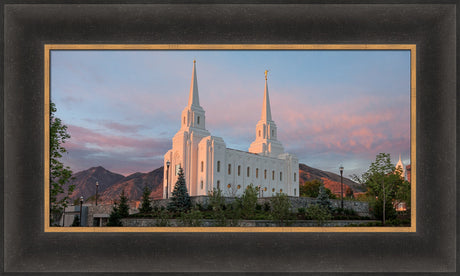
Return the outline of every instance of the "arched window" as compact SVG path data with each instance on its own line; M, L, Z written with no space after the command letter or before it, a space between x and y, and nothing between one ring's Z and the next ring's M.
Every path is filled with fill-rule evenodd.
M242 187L239 185L238 184L237 189L240 189Z
M256 169L256 178L258 178L258 171L259 171L257 167Z
M247 177L250 177L250 168L248 165L247 170Z
M282 172L280 172L280 181L282 181Z
M201 181L201 189L203 189L203 181Z
M258 131L258 136L261 137L261 130Z
M274 178L275 174L275 171L273 169L272 174L272 180L274 180L275 176Z
M200 124L200 116L197 116L197 124Z
M238 165L238 176L240 176L241 167L242 166Z
M231 172L231 164L228 164L228 173L230 176Z
M217 161L217 172L220 172L220 161Z
M296 181L296 173L294 173L294 181Z
M284 192L282 191L284 190L280 189L280 193Z
M267 177L267 171L265 168L264 173L264 179L268 178Z
M275 192L275 188L272 188L272 192Z
M184 115L183 119L183 123L185 126L186 121L186 117Z
M204 168L204 163L205 162L201 161L201 172L203 172Z
M220 190L220 182L221 181L217 180L217 190Z
M274 130L272 130L272 137L274 137Z
M294 196L296 196L296 189L294 189Z
M266 188L265 186L264 191L267 191L267 187Z

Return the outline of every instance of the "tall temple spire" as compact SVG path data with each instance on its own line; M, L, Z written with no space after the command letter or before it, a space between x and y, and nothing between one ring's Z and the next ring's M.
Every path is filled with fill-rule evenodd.
M193 63L193 69L191 82L189 98L188 106L190 107L193 106L200 106L199 102L198 87L197 81L196 66L196 60L194 60Z
M263 102L261 118L261 121L270 121L272 120L271 116L271 112L269 96L268 89L267 76L268 70L265 70L265 88Z

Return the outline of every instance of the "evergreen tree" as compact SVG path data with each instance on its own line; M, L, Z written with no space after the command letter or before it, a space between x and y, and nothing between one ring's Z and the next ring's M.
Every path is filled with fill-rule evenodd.
M118 211L120 218L124 218L129 216L129 210L128 199L125 195L124 189L120 195L120 201L118 209Z
M317 198L318 202L319 205L331 211L332 209L331 203L329 197L329 196L323 183L322 182L319 189L319 193Z
M54 116L54 114L57 110L54 103L50 103L50 132L49 130L50 139L49 149L50 157L50 225L58 223L63 213L71 194L76 186L70 184L66 193L64 186L72 179L72 172L68 166L66 166L59 160L63 154L67 152L63 145L70 136L67 132L67 126L62 123L61 119ZM57 196L64 193L64 195L59 201Z
M168 209L174 211L178 211L183 212L189 210L191 207L191 202L190 197L187 191L183 170L181 167L178 174L178 179L175 185L174 189L172 193L171 200L168 206Z
M79 216L75 215L77 216L74 216L74 218L73 222L71 226L74 227L79 227L80 225L80 221Z
M122 226L121 218L119 212L119 210L116 203L115 203L113 207L112 211L110 214L109 219L107 225L108 226Z
M151 191L148 186L145 186L143 192L142 198L141 207L139 210L140 213L149 213L153 211L153 207L151 205L151 200L149 196L150 196Z

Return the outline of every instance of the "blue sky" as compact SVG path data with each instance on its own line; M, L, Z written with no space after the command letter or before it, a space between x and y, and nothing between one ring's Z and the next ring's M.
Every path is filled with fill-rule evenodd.
M268 79L272 116L278 128L278 137L286 151L297 155L300 162L316 168L337 173L340 163L345 167L344 175L362 174L380 151L390 153L395 164L400 153L404 164L410 164L410 51L342 50L299 50L243 51L203 50L199 51L157 50L125 51L103 50L52 50L51 55L51 100L57 104L57 115L68 127L72 137L65 145L69 152L62 160L76 172L100 165L112 171L126 175L136 172L148 172L161 166L164 154L171 146L171 139L180 127L180 115L188 100L193 62L196 58L200 103L206 112L206 127L212 135L222 137L229 148L247 150L255 135L255 126L260 117L264 85L264 70L270 69Z

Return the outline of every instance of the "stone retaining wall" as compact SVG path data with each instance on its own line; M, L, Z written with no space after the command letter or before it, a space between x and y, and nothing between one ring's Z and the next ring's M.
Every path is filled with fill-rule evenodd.
M151 218L123 218L122 221L124 227L159 227L161 222L157 219ZM279 227L280 225L273 221L267 220L239 220L237 227ZM320 226L324 227L341 227L348 226L352 224L356 225L363 224L370 222L377 222L374 220L330 220L325 222ZM289 227L319 227L318 222L313 220L297 220L290 223ZM168 219L163 222L167 222L167 227L182 227L180 220L172 219ZM201 227L214 227L214 220L204 219L201 222Z
M344 209L350 209L356 212L360 216L364 217L366 216L370 216L369 209L369 205L367 202L344 200ZM308 208L310 205L318 203L316 198L300 197L288 197L291 202L291 209L293 212L297 212L298 208ZM208 196L197 196L195 197L191 197L192 206L198 203L205 207L205 209L208 204L209 198ZM153 203L154 206L162 207L166 208L170 200L171 199L162 199L156 200ZM332 199L330 201L333 208L337 208L341 206L341 199ZM263 205L267 202L270 203L270 198L258 198L258 204ZM231 203L236 199L235 198L225 197L226 204Z

